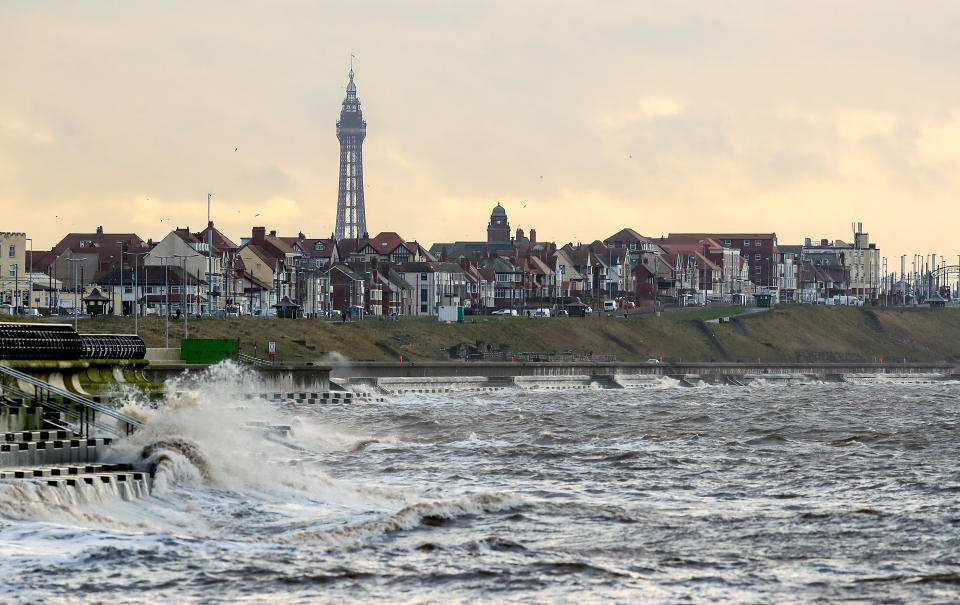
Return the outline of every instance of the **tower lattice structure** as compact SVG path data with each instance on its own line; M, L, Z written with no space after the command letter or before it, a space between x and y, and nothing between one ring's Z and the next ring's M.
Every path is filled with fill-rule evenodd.
M363 237L367 232L364 201L362 144L366 134L366 123L363 119L354 81L354 72L351 66L349 73L349 82L346 89L346 96L342 104L340 118L337 122L337 137L340 143L339 184L335 235L338 239Z

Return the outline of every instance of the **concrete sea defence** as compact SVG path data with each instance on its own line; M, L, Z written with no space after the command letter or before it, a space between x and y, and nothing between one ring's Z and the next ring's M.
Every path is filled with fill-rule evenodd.
M804 381L847 382L850 378L883 377L902 379L939 380L960 378L957 367L951 363L785 363L751 364L720 362L679 363L599 362L355 362L331 364L331 377L333 381L359 389L367 389L390 394L496 390L508 388L591 388L613 389L663 385L665 379L675 381L682 386L695 386L699 384L724 384L734 386L744 386L757 380L768 382Z

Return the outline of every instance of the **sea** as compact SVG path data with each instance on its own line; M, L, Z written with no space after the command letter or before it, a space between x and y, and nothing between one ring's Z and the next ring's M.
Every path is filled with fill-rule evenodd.
M869 376L847 384L753 382L746 386L682 387L668 378L645 389L513 390L407 395L345 405L273 403L259 397L257 379L236 366L220 365L198 383L173 383L165 400L154 406L131 398L125 409L147 419L147 428L117 443L112 457L157 465L152 495L134 500L20 483L0 484L0 603L953 603L960 599L960 384L916 377L905 382ZM289 435L266 431L277 424L292 427Z

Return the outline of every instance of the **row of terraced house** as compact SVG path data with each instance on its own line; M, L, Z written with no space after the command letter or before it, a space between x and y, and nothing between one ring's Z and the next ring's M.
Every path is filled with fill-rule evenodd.
M576 301L599 308L602 301L615 300L617 305L702 304L709 300L749 305L758 293L779 300L812 301L837 294L874 295L879 287L879 250L864 232L855 234L854 242L809 240L797 245L781 245L775 233L674 233L654 239L627 227L604 239L575 244L538 241L536 231L511 230L505 209L499 203L492 211L484 240L435 243L428 249L393 232L348 239L280 235L258 226L236 243L210 223L201 232L178 227L156 242L133 233L109 233L98 227L93 233L69 233L49 251L26 250L26 233L0 232L0 309L94 307L102 313L119 314L207 313L256 314L285 308L300 316L329 316L335 311L344 316L435 315L441 305L462 306L472 313L563 305Z

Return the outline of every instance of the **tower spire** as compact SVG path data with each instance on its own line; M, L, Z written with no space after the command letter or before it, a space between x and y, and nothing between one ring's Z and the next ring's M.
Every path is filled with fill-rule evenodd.
M340 239L360 237L367 232L365 216L362 157L362 145L366 132L366 123L363 119L354 81L353 60L355 55L351 54L351 65L345 99L342 104L340 118L337 123L337 137L340 142L339 184L335 236Z

